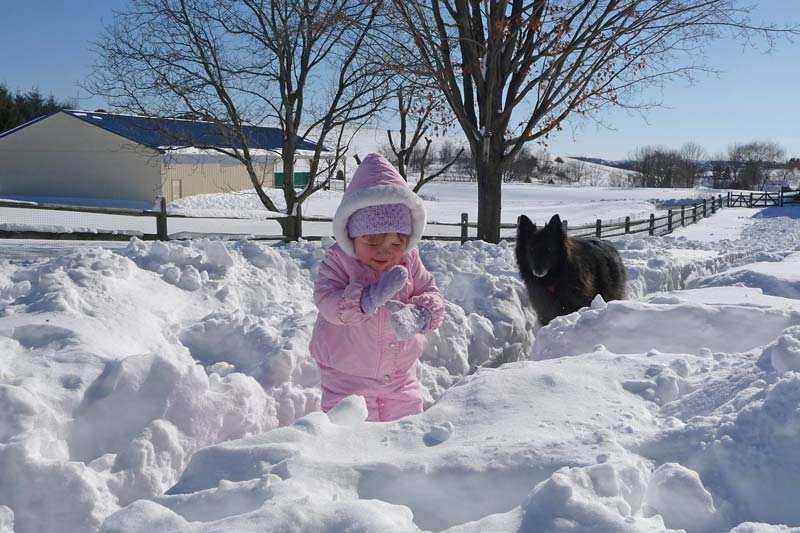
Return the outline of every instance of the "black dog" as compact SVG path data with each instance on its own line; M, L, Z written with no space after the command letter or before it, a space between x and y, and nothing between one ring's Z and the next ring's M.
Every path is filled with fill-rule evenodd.
M554 215L544 229L538 230L528 217L522 215L519 220L515 253L520 274L526 285L531 304L541 324L546 325L557 316L568 314L589 305L598 293L607 301L624 298L626 271L618 252L610 243L594 238L572 238L567 236L559 216Z

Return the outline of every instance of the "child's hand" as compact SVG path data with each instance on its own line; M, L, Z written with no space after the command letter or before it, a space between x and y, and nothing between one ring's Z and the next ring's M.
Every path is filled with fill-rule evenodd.
M408 272L406 268L400 265L396 265L385 272L380 276L378 280L363 289L360 302L362 311L368 315L374 314L378 308L384 304L400 291L405 284L408 278Z
M414 304L404 304L398 301L392 300L385 305L391 312L391 325L397 339L407 339L415 334L420 333L429 329L431 321L431 315L428 310Z

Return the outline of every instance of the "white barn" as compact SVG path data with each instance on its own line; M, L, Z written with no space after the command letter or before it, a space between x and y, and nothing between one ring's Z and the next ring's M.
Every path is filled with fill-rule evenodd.
M168 202L189 195L251 189L252 185L244 164L212 149L198 149L197 146L231 147L231 143L212 122L155 118L99 112L64 110L35 120L0 134L0 198L43 197L86 198L144 202L149 204L162 195ZM265 188L281 185L280 158L282 131L276 127L245 126L245 134ZM298 163L294 184L302 187L308 178L306 159L312 156L317 144L299 138L297 155ZM332 157L325 150L322 157Z

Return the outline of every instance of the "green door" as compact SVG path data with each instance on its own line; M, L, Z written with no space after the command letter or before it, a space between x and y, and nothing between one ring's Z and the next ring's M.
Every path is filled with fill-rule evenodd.
M294 172L294 188L303 188L307 185L309 178L309 172ZM275 173L274 186L276 188L282 188L284 180L283 179L283 173L281 172L279 173Z

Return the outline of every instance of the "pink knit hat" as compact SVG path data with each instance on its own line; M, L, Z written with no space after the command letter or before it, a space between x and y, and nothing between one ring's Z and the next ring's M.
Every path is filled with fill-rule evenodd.
M426 215L423 202L417 194L413 192L394 166L385 158L377 154L368 154L361 162L347 188L333 218L333 233L337 243L346 254L355 257L353 238L361 235L390 232L402 233L409 236L407 247L408 251L416 246L423 233L426 223Z
M364 235L394 232L410 236L412 229L411 212L409 208L402 204L397 203L368 206L357 210L350 216L347 226L348 236L352 239Z

